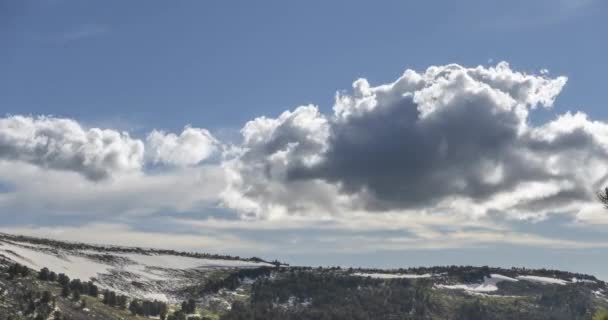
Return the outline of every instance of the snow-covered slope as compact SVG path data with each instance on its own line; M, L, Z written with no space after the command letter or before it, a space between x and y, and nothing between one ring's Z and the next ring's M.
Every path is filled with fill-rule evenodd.
M461 289L470 292L481 292L479 293L493 292L498 290L497 283L504 281L513 282L517 282L518 280L513 278L498 274L491 274L490 277L485 277L483 283L460 284L448 285L437 285L437 287L449 289Z
M553 284L564 285L568 283L568 281L563 280L555 278L545 277L540 276L522 275L523 276L518 276L517 279L529 281L544 284Z
M252 268L264 266L270 266L270 264L255 260L243 260L232 258L219 259L188 254L136 248L107 247L55 242L41 243L40 239L32 239L0 235L0 255L12 261L25 265L34 270L38 270L44 267L57 273L64 273L73 279L77 278L85 281L92 280L101 287L111 289L120 293L143 298L170 301L178 301L181 290L196 284L204 282L206 278L218 272L244 268Z

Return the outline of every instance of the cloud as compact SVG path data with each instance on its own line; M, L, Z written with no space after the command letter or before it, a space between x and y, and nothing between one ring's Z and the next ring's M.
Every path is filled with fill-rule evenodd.
M24 215L65 216L84 217L93 221L105 219L156 214L166 212L174 213L191 212L200 212L216 204L218 195L225 186L223 171L218 166L210 165L152 173L140 172L124 173L102 181L95 181L88 179L77 172L58 170L51 170L19 161L0 161L0 175L5 183L11 185L10 192L0 193L0 216L17 214Z
M204 129L185 127L183 131L179 136L173 133L166 133L162 131L154 130L147 137L146 143L147 147L146 151L151 162L166 164L173 166L193 166L210 157L217 149L218 145L218 141L212 136L210 132Z
M8 116L0 119L0 204L0 211L5 214L40 215L54 216L65 215L87 216L91 219L157 214L161 212L178 213L182 212L201 211L217 203L219 194L225 187L224 171L216 164L201 163L213 153L218 143L207 130L188 127L179 135L155 130L149 134L146 142L132 137L127 133L111 129L85 128L75 120L51 117ZM164 166L166 170L147 170L151 166Z
M141 169L144 152L143 142L132 138L126 133L95 128L85 129L78 122L68 119L44 117L10 116L0 119L0 159L22 161L45 168L78 172L92 180L100 180L108 177L114 173L121 172L137 171Z
M95 37L101 36L109 32L111 30L108 26L96 24L86 24L67 31L57 37L57 42L62 43L67 43Z
M497 16L493 16L491 20L487 20L486 23L489 27L524 29L529 30L530 28L551 26L559 24L567 23L573 20L577 20L594 13L594 7L602 6L601 1L595 0L539 0L527 2L525 6L513 6L511 12L500 12Z
M519 247L585 249L606 247L605 233L595 232L592 236L580 237L593 224L608 224L603 207L595 203L594 192L607 183L608 123L591 119L582 112L566 112L545 123L531 123L529 114L549 110L568 80L542 71L535 75L519 72L502 62L493 67L433 66L423 71L406 70L398 79L388 84L372 85L364 78L355 81L351 92L337 92L332 112L324 113L315 105L300 106L274 117L260 117L247 122L240 131L241 137L228 144L204 129L186 126L180 133L153 130L139 138L115 129L86 128L75 120L51 117L9 116L0 119L0 216L22 215L23 219L6 219L12 231L86 241L98 233L104 242L146 245L150 241L167 236L176 248L216 246L221 250L282 253L349 253L423 249L476 248L501 245ZM541 222L544 227L561 232L538 231ZM33 222L40 226L53 225L58 227L22 226ZM563 227L569 223L577 226L576 230Z
M168 249L183 251L191 250L225 254L229 252L255 250L256 254L267 249L263 244L255 243L229 235L215 235L185 234L155 231L140 231L126 224L112 223L91 223L77 227L8 227L0 228L0 232L24 235L68 241L78 241L102 245L122 245Z
M275 246L275 250L286 252L331 253L354 253L361 254L382 251L423 250L436 250L440 249L484 247L502 244L506 245L545 248L579 249L586 248L604 248L608 247L605 237L577 238L575 232L561 228L562 232L567 231L569 237L563 238L563 234L557 235L538 234L522 230L513 230L513 226L506 224L502 226L492 225L486 221L470 221L462 223L448 216L441 219L413 215L409 217L401 215L381 214L377 217L369 215L356 217L350 220L337 223L333 221L289 220L282 221L278 220L234 220L230 221L211 218L203 220L187 219L177 219L172 222L207 232L216 232L238 234L264 234L264 241Z
M180 135L152 129L145 142L139 139L133 138L126 132L120 132L113 129L85 128L75 120L43 116L36 117L15 115L0 118L0 160L19 161L54 170L77 172L91 180L98 181L117 175L141 172L147 164L162 165L173 167L189 167L197 165L211 156L219 148L219 142L205 129L186 127Z
M408 70L393 83L371 86L365 78L354 81L352 94L338 92L332 114L323 114L314 106L302 106L273 118L261 117L248 122L242 129L243 143L226 152L223 165L227 173L229 186L222 195L225 206L238 210L245 217L259 219L280 219L287 216L339 217L348 220L348 213L359 210L370 212L402 211L404 215L412 212L447 213L465 219L499 213L514 218L540 219L553 212L577 212L577 207L593 200L594 191L607 180L605 163L608 147L608 124L589 120L584 113L566 113L547 123L536 126L528 120L529 113L540 108L550 108L566 83L567 77L550 78L544 73L537 75L513 71L507 63L502 62L493 67L466 68L459 65L432 66L422 73Z

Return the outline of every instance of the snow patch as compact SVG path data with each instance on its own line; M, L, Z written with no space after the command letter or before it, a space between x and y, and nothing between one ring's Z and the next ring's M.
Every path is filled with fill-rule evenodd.
M448 285L437 285L437 287L448 289L457 289L464 290L470 292L476 292L480 293L497 291L498 289L497 283L504 281L515 282L519 280L498 274L491 274L490 277L485 277L483 283L462 284Z
M430 278L433 276L430 274L424 274L420 275L416 274L401 274L381 273L353 273L354 276L365 277L369 277L379 279L396 279L400 278L411 279L426 278Z
M575 277L571 279L572 284L573 283L590 283L594 284L597 283L596 281L587 279L580 279Z
M14 261L30 268L36 270L46 267L50 270L59 273L64 273L73 278L78 278L82 280L88 280L92 277L97 277L99 273L104 273L108 272L111 266L97 262L78 256L67 256L58 253L54 254L47 248L34 245L22 246L0 242L0 253L4 254Z
M529 281L544 284L551 284L564 285L570 282L564 280L555 278L538 276L524 275L522 276L517 276L517 279Z

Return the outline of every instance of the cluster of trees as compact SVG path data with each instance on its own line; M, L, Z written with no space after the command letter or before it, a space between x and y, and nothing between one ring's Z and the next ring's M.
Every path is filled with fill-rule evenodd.
M17 309L24 315L37 320L41 320L46 319L53 310L56 304L56 300L49 290L41 291L37 291L30 288L23 291L15 298L19 303ZM10 315L7 319L13 319Z
M194 299L190 299L186 301L183 301L181 305L181 309L184 313L191 314L195 312L196 310L196 303Z
M236 289L244 279L256 279L265 276L269 276L273 269L269 267L261 267L259 268L239 269L239 270L228 275L227 277L219 279L209 280L205 285L199 294L206 294L215 293L224 288L231 290Z
M511 277L515 277L521 275L530 275L548 277L569 281L574 278L596 282L599 282L595 276L572 272L544 268L536 269L531 269L523 267L501 268L485 266L465 266L449 265L445 266L422 267L393 269L389 270L384 269L364 268L354 268L342 269L338 267L328 268L322 270L345 271L350 274L355 273L374 273L413 274L444 274L451 278L456 282L472 283L477 282L482 282L484 279L492 274L499 274ZM299 267L298 270L313 270L313 268L307 267Z
M432 284L424 280L396 279L389 281L379 279L354 277L334 272L314 271L299 271L291 270L272 280L263 278L253 283L250 302L235 302L229 312L222 316L222 320L261 319L419 319L425 319L429 316L431 307L430 298Z
M194 299L190 299L181 303L181 310L178 310L168 315L167 306L165 303L154 301L153 302L136 300L132 301L129 308L134 315L147 316L158 316L162 320L200 320L200 316L192 316L191 314L195 313L196 309L196 303Z
M549 309L560 310L562 314L568 315L570 319L575 319L585 317L590 314L591 314L594 309L594 304L590 298L581 292L580 288L573 286L548 286L541 294L538 298L538 303L542 306L549 308Z
M588 285L546 286L518 283L522 291L517 294L526 298L510 300L506 303L497 303L493 299L469 295L456 291L442 291L432 289L436 279L379 279L371 277L356 277L350 276L353 270L344 271L337 268L322 269L306 268L292 268L278 272L274 278L259 278L252 286L250 300L234 302L231 309L220 318L224 320L241 320L258 319L262 320L347 319L361 320L382 319L443 319L466 320L497 320L502 319L577 320L588 319L595 311L596 303ZM450 279L459 279L473 282L488 275L492 268L456 267L440 267L450 274Z
M57 275L56 273L49 270L49 269L45 267L41 269L38 274L38 279L44 281L57 281Z
M43 292L28 290L24 295L21 300L23 303L22 309L25 315L33 314L36 313L40 316L48 312L49 308L49 304L55 305L55 299L49 291L41 291Z
M21 265L17 263L13 263L7 270L7 274L8 273L10 278L23 277L25 277L29 275L29 268L26 267L28 266Z
M23 290L12 291L12 300L19 302L14 311L20 311L22 315L35 320L44 320L48 319L59 320L64 320L68 319L55 309L57 301L55 296L48 290L36 290L31 286L23 284L19 287ZM19 277L24 278L30 276L33 272L26 266L15 262L6 269L10 281ZM60 278L57 274L48 270L48 268L44 268L38 274L38 279L45 281L57 281L60 279L65 282L65 274ZM9 320L23 319L21 317L15 317L9 314L7 318Z
M61 287L61 297L67 298L71 296L74 301L80 301L82 295L87 295L93 297L98 297L99 293L99 289L92 281L84 282L79 279L71 279L64 273L57 274L45 267L38 272L38 279L42 281L57 282ZM85 300L81 300L81 306L84 308L86 304Z
M140 299L141 300L134 299L129 302L129 298L124 295L118 294L114 291L105 289L101 293L102 299L102 303L111 307L124 310L128 308L133 315L138 315L146 317L159 317L163 320L167 319L168 307L166 303L156 300L152 301ZM62 288L61 295L66 298L71 296L73 300L77 301L81 299L81 295L86 295L97 298L99 297L100 293L99 287L91 281L84 282L79 279L71 279L63 273L57 274L45 267L38 272L38 279L45 281L56 281ZM186 307L193 310L195 305L194 301L186 303ZM81 300L82 307L86 306L85 300Z
M168 307L166 303L158 301L138 300L137 299L130 302L129 309L133 315L138 315L146 317L154 317L158 316L161 320L191 320L200 319L196 316L187 316L196 312L196 302L194 299L190 299L181 303L181 310L176 311L171 314L168 314Z
M107 289L102 292L102 302L106 305L120 309L124 309L127 307L128 301L128 297L124 295L116 294L116 292Z
M483 282L486 277L490 277L491 273L489 267L485 266L480 268L462 268L456 272L451 273L456 279L457 282L462 283L470 283Z
M154 317L158 316L162 320L166 319L168 312L168 308L166 303L157 300L153 301L143 300L132 300L129 306L130 312L134 315L138 315L146 317L154 316Z

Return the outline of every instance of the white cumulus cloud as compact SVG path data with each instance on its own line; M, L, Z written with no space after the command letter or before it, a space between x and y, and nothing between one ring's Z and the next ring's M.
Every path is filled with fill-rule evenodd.
M96 128L86 129L74 120L49 117L8 116L0 119L0 159L22 161L45 168L78 172L92 180L99 180L107 177L116 172L139 171L143 165L144 145L140 140L132 139L127 133Z
M289 216L343 216L356 210L371 212L408 211L474 216L499 213L516 218L541 218L552 212L577 212L577 207L594 200L594 191L606 181L608 172L605 162L608 151L608 124L590 120L582 113L560 115L555 120L539 125L530 122L528 115L536 109L550 108L566 83L567 77L549 77L547 73L531 74L515 71L505 61L494 66L469 68L454 64L430 67L423 72L408 70L394 82L373 87L365 78L354 81L352 93L338 92L332 114L322 114L316 106L304 106L283 113L277 118L260 117L249 122L242 128L243 142L228 153L223 164L228 176L228 187L222 195L225 206L239 210L245 217L267 219Z
M198 128L186 127L180 135L156 130L152 131L147 137L146 144L146 152L148 156L153 163L160 163L175 166L190 166L195 165L208 158L217 150L218 142L211 134L208 130Z

